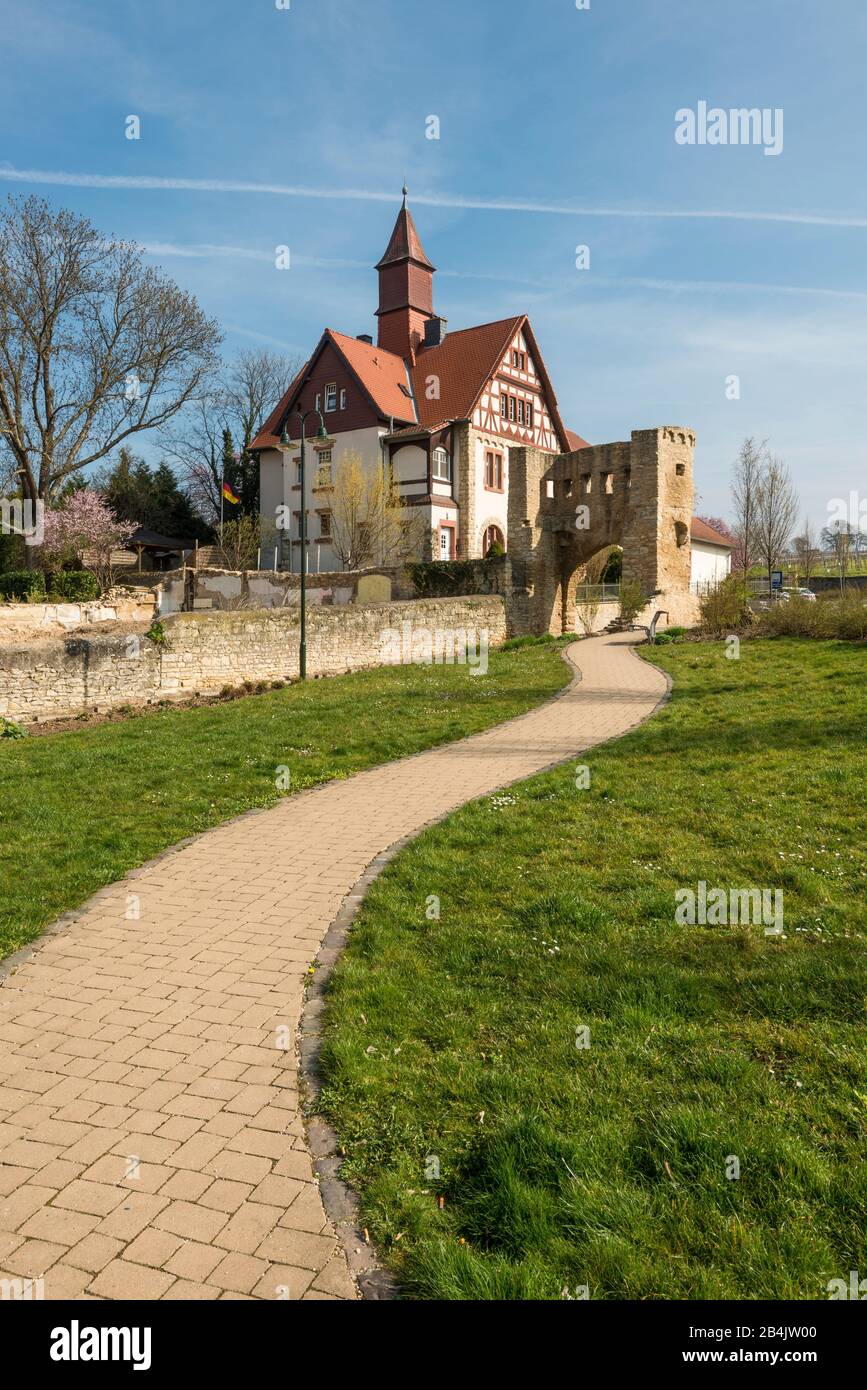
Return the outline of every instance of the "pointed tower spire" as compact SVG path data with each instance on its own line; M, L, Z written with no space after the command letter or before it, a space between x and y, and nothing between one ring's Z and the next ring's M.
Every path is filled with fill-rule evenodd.
M435 268L427 258L412 216L407 206L408 188L403 184L403 205L399 212L386 250L376 267L379 274L378 346L411 360L424 336L424 322L433 316L432 283Z

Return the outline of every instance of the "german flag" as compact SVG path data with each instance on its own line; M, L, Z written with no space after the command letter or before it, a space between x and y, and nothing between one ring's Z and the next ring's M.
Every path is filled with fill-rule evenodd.
M222 494L225 500L226 500L233 504L238 504L241 500L232 490L229 484L224 480L222 484Z

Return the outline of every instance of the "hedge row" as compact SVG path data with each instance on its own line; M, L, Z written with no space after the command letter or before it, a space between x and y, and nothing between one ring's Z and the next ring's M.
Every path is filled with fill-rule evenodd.
M95 575L85 570L68 570L52 572L19 570L0 573L0 599L36 602L43 602L47 599L68 602L83 602L99 598L100 587Z
M449 597L457 595L469 595L491 592L492 578L498 571L497 560L501 557L493 554L483 559L417 562L406 566L409 576L419 597Z

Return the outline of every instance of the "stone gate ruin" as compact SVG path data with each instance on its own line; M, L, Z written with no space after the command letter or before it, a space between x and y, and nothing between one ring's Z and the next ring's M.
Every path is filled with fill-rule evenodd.
M691 561L690 532L694 501L693 464L695 434L685 427L668 426L633 432L630 441L591 446L558 457L530 448L510 449L507 552L511 563L511 629L556 634L575 631L575 592L589 560L606 546L617 545L623 549L623 578L640 581L648 597L648 610L666 609L670 623L693 623L697 617L696 597L690 592Z

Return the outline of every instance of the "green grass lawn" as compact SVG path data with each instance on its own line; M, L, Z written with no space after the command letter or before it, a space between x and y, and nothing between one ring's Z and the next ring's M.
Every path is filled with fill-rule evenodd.
M586 1285L592 1299L825 1299L828 1280L867 1270L865 951L867 649L850 644L783 639L743 642L740 661L726 660L723 643L657 648L651 657L674 678L673 701L633 735L586 755L592 786L578 791L570 765L468 806L419 837L373 884L332 980L328 1004L323 1109L336 1125L346 1156L344 1174L362 1193L363 1220L410 1297L433 1299L557 1299ZM676 926L674 891L702 881L711 886L782 888L786 938L767 938L762 926ZM425 915L429 894L440 897L440 920ZM589 1049L575 1046L581 1027L589 1027Z
M556 642L490 653L487 676L471 676L467 666L394 667L308 683L205 708L160 711L78 731L0 742L0 957L31 940L47 922L178 841L247 810L272 804L282 795L275 785L279 766L289 768L292 792L476 732L519 714L557 692L570 678Z

